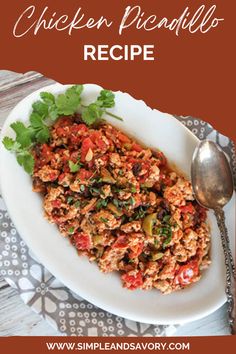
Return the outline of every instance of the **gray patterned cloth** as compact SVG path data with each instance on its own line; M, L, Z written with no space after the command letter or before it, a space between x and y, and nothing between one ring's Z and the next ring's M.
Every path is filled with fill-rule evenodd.
M35 311L48 321L54 328L66 335L91 336L171 336L174 332L177 326L157 326L134 322L111 314L94 306L73 293L61 283L41 264L31 252L19 235L10 219L2 198L0 198L0 273L13 288L17 289L23 301ZM179 120L197 136L201 139L207 138L218 143L224 151L228 157L231 165L235 182L236 172L235 150L233 142L228 139L217 132L208 124L200 120L189 117L174 117Z

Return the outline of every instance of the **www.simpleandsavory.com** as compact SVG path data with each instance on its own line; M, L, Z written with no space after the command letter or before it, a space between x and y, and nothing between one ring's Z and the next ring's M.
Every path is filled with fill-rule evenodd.
M11 125L16 134L16 140L6 137L2 140L6 148L16 154L17 160L33 178L33 191L43 194L43 206L46 218L57 225L62 235L68 238L79 254L87 256L90 261L95 261L103 273L118 271L124 287L133 290L138 288L147 290L155 288L166 294L184 288L200 279L202 270L208 267L210 263L209 255L210 243L209 227L206 222L206 211L194 199L190 182L170 168L163 153L143 146L118 129L102 120L104 112L116 118L121 119L107 110L116 104L112 91L102 90L96 101L87 106L82 105L81 94L84 86L77 85L71 87L63 94L55 96L50 93L41 93L41 100L34 103L28 128L21 122L16 122ZM80 106L82 113L77 113Z

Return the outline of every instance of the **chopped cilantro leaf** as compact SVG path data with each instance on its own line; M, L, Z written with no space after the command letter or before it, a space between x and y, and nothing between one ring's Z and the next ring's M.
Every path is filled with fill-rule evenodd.
M68 162L70 170L70 172L74 173L79 171L80 167L80 165L76 163L72 162L74 161L69 160Z
M18 121L16 122L15 122L10 125L16 134L16 142L18 142L21 146L23 148L27 148L31 145L32 141L31 142L32 134L32 130L26 127L22 122Z
M12 139L12 138L5 136L3 139L3 144L7 150L11 151L16 152L20 149L20 144Z
M118 209L120 207L119 200L117 199L113 199L113 203Z
M135 200L132 196L128 201L130 205L134 205L135 204Z
M48 105L45 103L41 101L38 101L34 102L32 106L33 110L33 112L38 114L41 118L46 118L48 114Z
M41 116L37 113L33 112L30 116L30 120L31 126L34 130L34 133L36 141L40 143L44 143L48 141L50 136L49 129L47 125L45 125L43 121Z
M78 201L80 200L76 201L74 205L76 207L74 208L79 208L80 206L80 201Z
M100 194L100 192L101 192L99 188L93 187L91 186L89 189L89 190L91 193Z
M136 187L132 185L131 187L131 191L132 193L136 193L137 192Z
M104 108L110 108L114 107L115 103L115 96L113 92L109 90L102 90L100 93L99 97L97 99L97 104Z
M65 115L71 115L75 113L79 106L81 101L81 96L80 96L83 90L83 86L81 85L75 85L66 90L65 94L59 94L56 98L55 103L57 110L58 114L60 115L64 114Z
M103 223L107 223L109 220L106 218L100 217L100 221L105 222Z
M100 199L96 204L96 208L99 209L103 208L101 207L106 207L108 203L108 201L104 199Z
M68 230L69 234L73 234L75 229L74 227L70 227Z
M70 195L67 199L67 203L70 204L73 202L74 198L71 196Z
M17 154L17 161L24 169L27 173L31 175L33 173L34 165L34 159L30 152L26 151L22 152Z
M101 119L103 114L105 113L119 120L123 120L123 119L110 112L106 111L106 108L110 108L114 107L115 103L115 96L113 92L109 90L101 90L100 94L95 102L92 103L87 106L83 106L84 110L82 113L82 119L87 125L91 125L94 124L97 120Z
M166 223L168 223L170 221L171 215L165 215L163 218L163 222Z
M40 96L44 103L48 105L48 106L54 104L55 102L55 98L53 94L48 92L42 92L41 91Z
M96 103L91 103L90 105L86 107L84 111L82 113L82 118L84 122L88 125L90 125L94 124L97 120L101 118L104 112Z
M83 192L85 191L85 186L83 185L80 186L80 191Z

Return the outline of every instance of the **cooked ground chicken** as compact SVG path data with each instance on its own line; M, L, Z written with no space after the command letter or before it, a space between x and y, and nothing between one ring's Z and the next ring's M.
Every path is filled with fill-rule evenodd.
M132 289L157 289L166 294L183 288L199 280L201 275L201 270L207 268L210 263L209 256L210 242L209 229L206 223L206 212L194 199L190 182L169 168L165 156L159 151L154 151L142 146L109 124L103 123L95 127L88 127L80 121L80 117L76 115L71 117L60 117L51 129L50 143L35 146L33 152L35 160L33 179L33 190L43 194L45 217L51 222L56 224L63 235L69 238L79 254L88 256L91 261L96 261L102 272L119 271L124 288Z

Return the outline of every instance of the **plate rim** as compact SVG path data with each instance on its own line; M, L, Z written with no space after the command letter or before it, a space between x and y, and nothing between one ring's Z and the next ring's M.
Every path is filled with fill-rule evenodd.
M20 236L26 243L29 248L35 253L40 262L47 269L60 281L67 287L74 292L80 296L85 300L99 307L104 310L112 313L118 316L132 320L140 323L140 319L134 315L135 316L127 316L121 311L117 311L117 308L110 308L110 306L103 306L103 304L99 304L95 299L95 302L92 295L91 297L89 293L84 294L83 291L79 292L78 293L78 289L75 289L74 283L67 279L61 278L61 274L58 274L57 270L53 264L53 263L48 262L48 257L38 253L34 251L34 247L30 240L25 241L24 232L17 226L17 230ZM203 313L197 314L190 316L185 316L188 318L185 320L176 322L172 320L160 321L158 319L154 322L149 320L145 321L145 318L142 318L141 322L145 323L158 325L175 324L181 324L200 319L214 312L225 303L226 299L222 297L216 304ZM66 89L68 87L72 86L72 84L63 85L59 83L55 83L43 87L36 90L26 96L17 103L9 113L7 117L4 122L0 135L1 142L4 134L5 129L9 127L9 119L13 111L16 111L19 105L25 100L26 100L32 96L49 89L53 87L60 86ZM184 129L187 134L191 136L191 138L195 140L196 144L200 142L200 139L193 134L188 128L177 119L174 115L161 112L162 113L172 117L179 126ZM1 188L1 193L7 207L7 210L15 226L16 225L14 219L16 218L11 214L11 210L9 209L8 200L5 196L5 190ZM137 99L128 93L120 91L112 91L115 93L120 92L125 94L137 101L142 101L146 106L146 103L142 100ZM2 157L1 150L4 150L2 143L0 145L0 168L2 164ZM0 188L2 185L2 175L0 172ZM91 84L83 84L86 85L93 85L101 88L101 85ZM159 111L148 106L152 111Z

